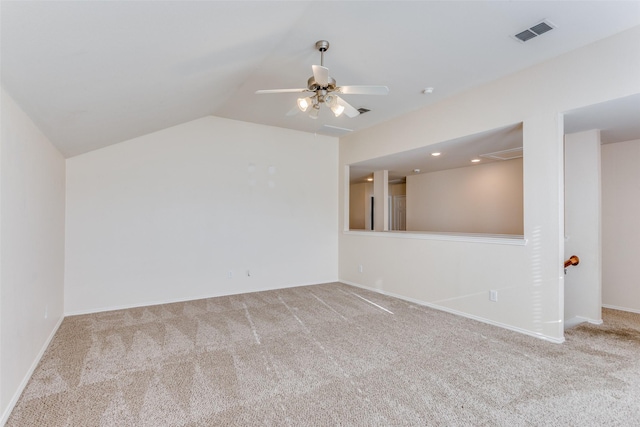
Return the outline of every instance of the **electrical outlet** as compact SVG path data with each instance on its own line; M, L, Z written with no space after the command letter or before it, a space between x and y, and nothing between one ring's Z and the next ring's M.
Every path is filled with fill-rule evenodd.
M490 301L495 302L499 301L498 300L498 291L496 290L490 290L490 294L489 297Z
M362 265L358 265L358 271L359 273L363 273L363 267Z
M227 277L228 279L232 279L233 277L233 271L228 271L228 275Z

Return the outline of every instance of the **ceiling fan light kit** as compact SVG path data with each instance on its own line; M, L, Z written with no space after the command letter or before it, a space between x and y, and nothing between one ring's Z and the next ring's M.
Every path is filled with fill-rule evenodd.
M325 98L324 103L328 106L329 106L332 112L334 113L335 117L339 117L345 110L345 106L340 104L338 101L339 97L336 96L331 94L329 94L325 96Z
M329 42L325 40L321 40L315 43L316 49L320 51L321 57L321 64L312 66L313 75L308 79L306 88L300 89L286 89L258 90L255 94L286 93L298 93L311 92L311 96L301 97L297 99L297 105L299 110L303 112L309 111L309 117L313 119L317 119L321 105L324 104L331 110L336 117L340 117L343 113L348 117L352 118L359 115L360 111L352 106L336 94L386 95L390 92L387 86L344 86L340 87L336 85L336 80L329 76L329 72L328 68L324 67L324 52L328 50L329 46Z
M297 103L299 109L304 112L307 110L312 103L312 101L310 97L305 97L307 98L298 98Z
M313 119L317 119L318 117L319 112L320 108L318 104L315 104L309 113L309 118Z

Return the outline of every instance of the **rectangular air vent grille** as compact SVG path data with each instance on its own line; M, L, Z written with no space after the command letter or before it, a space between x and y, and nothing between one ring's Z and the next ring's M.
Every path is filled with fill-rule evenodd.
M524 31L515 35L515 37L519 40L523 42L525 42L537 36L538 35L528 29Z
M539 35L543 34L553 29L553 27L546 22L542 22L530 28L530 30L538 35Z
M516 39L521 42L525 42L549 31L557 27L550 22L545 20L525 30L518 33L513 36Z

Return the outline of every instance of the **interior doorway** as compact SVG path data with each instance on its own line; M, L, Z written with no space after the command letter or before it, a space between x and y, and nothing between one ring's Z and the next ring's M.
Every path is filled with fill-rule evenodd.
M406 195L395 195L388 198L390 199L389 230L400 231L406 231Z
M640 255L640 223L637 219L640 215L640 199L637 194L640 183L640 172L637 165L640 160L640 94L636 94L573 110L564 113L565 155L565 260L572 255L580 256L580 265L567 269L564 284L564 314L565 328L584 321L601 322L602 307L640 313L640 273L634 264ZM592 226L585 226L590 220Z
M370 216L368 225L368 229L372 231L374 230L374 223L375 225L374 216L374 211L375 213L374 204L374 196L371 196L370 199Z

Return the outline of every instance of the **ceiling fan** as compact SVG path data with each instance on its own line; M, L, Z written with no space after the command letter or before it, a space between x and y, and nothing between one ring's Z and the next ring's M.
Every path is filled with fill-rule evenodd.
M329 47L329 42L325 40L316 41L315 47L321 52L321 65L312 65L313 75L308 80L306 88L296 89L281 89L259 90L254 93L259 94L286 93L298 93L311 92L309 96L298 98L297 105L288 115L299 112L298 110L305 112L309 109L309 118L317 119L321 104L324 104L330 108L336 117L338 117L343 114L351 118L358 116L361 113L355 108L338 96L338 94L347 95L353 94L368 95L387 95L389 91L388 87L384 86L357 85L355 86L337 86L334 78L330 77L328 69L323 65L324 53Z

